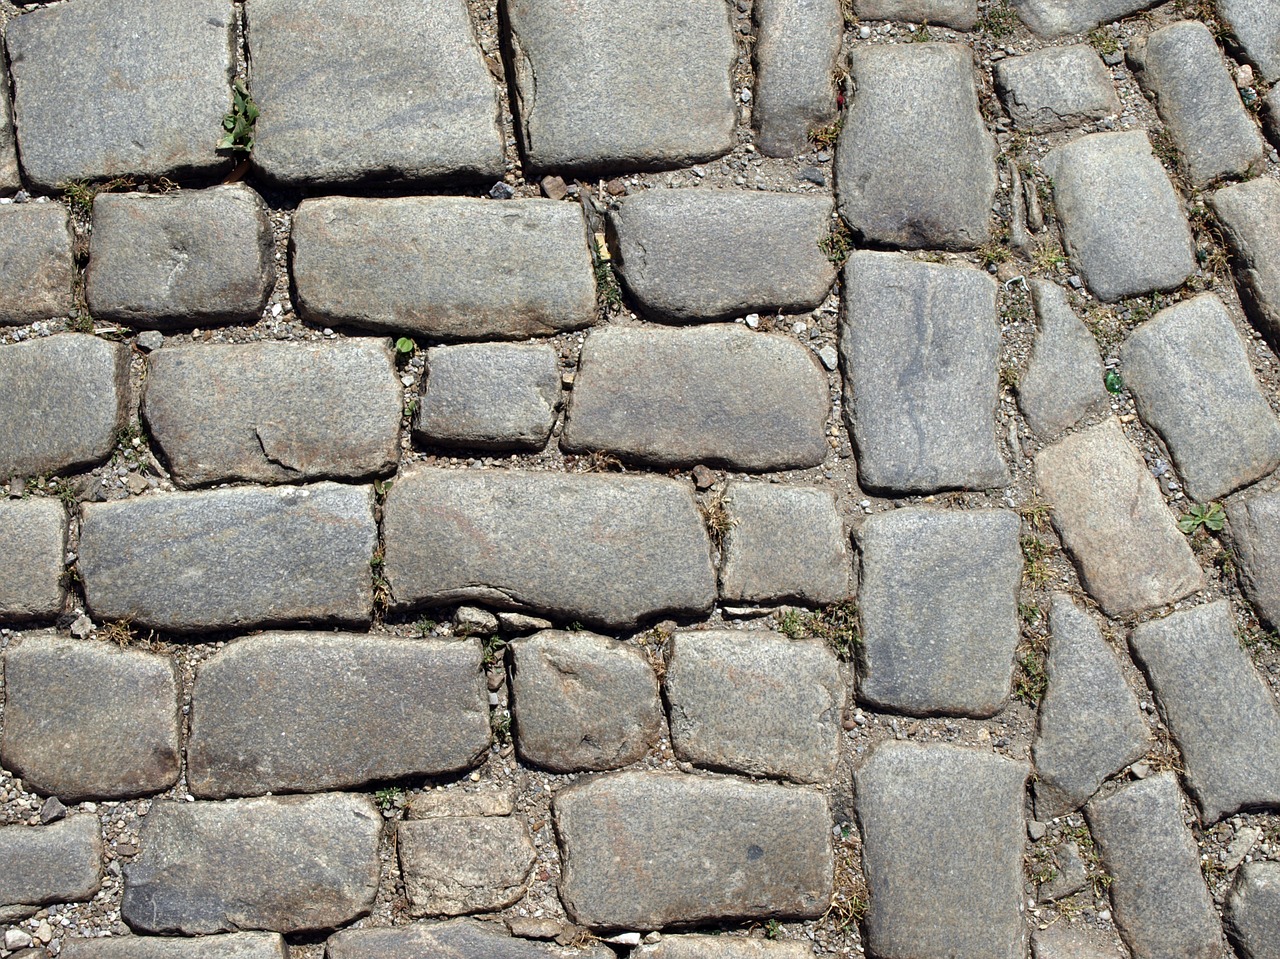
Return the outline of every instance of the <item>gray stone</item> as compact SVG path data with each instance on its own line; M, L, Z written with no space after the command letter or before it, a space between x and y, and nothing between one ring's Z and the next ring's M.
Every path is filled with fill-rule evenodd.
M491 636L498 631L499 623L497 616L487 610L481 608L462 605L455 610L452 620L456 636Z
M1280 631L1280 491L1243 493L1226 503L1231 540L1235 550L1240 583L1246 596L1253 605L1261 621L1269 630Z
M828 126L837 116L836 88L833 78L840 49L844 24L839 0L763 0L752 8L757 23L757 40L754 50L756 81L752 117L758 132L759 150L766 156L791 156L808 150L810 132Z
M1254 324L1273 345L1280 344L1280 184L1270 178L1260 178L1219 190L1209 196L1209 204L1221 225L1228 244L1237 261L1235 274L1242 301Z
M1044 132L1077 127L1119 112L1120 106L1110 74L1097 53L1088 45L1080 44L1058 47L1047 47L1023 56L1012 57L993 63L994 79L1000 98L1017 128Z
M0 83L0 193L11 194L21 189L22 185L16 147L16 135L14 127L11 103L12 93L7 69L5 69L3 79Z
M1137 626L1130 635L1130 645L1155 694L1160 709L1181 752L1186 771L1187 789L1201 810L1203 822L1210 823L1241 810L1280 807L1280 712L1273 696L1236 638L1234 614L1227 599L1174 613L1166 618Z
M130 326L181 327L257 321L275 283L272 228L265 203L255 191L242 183L201 190L124 194L100 193L94 200L89 265L86 272L86 296L93 317Z
M847 683L832 652L822 640L793 641L773 632L702 630L674 635L663 686L670 713L672 746L678 758L699 766L757 776L771 776L804 783L825 783L833 777L841 738L841 721L847 695Z
M1051 38L1086 32L1102 24L1121 19L1139 11L1156 5L1161 0L1012 0L1015 9L1022 21L1035 33L1041 36Z
M564 865L558 892L571 919L593 928L660 929L668 925L773 918L817 918L829 906L833 858L831 818L826 797L813 790L659 772L626 772L604 775L559 790L551 806Z
M0 475L25 477L74 472L106 460L115 446L118 431L126 422L130 400L128 347L84 334L61 334L0 347L0 396L5 397L5 416L0 419Z
M570 949L508 936L498 923L457 919L446 922L420 922L394 927L351 929L339 932L330 937L325 946L325 959L425 959L448 956L452 959L614 959L614 953L602 944Z
M583 347L562 440L565 451L607 450L635 462L661 467L712 464L743 470L763 471L817 466L829 452L824 427L831 407L827 377L810 351L789 336L757 333L735 325L712 325L677 329L608 327L590 332Z
M293 483L326 478L352 480L393 473L399 456L402 393L391 352L384 339L344 339L298 343L258 342L235 344L190 344L160 349L149 356L141 412L178 485L195 486L238 480L263 483Z
M405 805L405 816L410 820L455 817L511 816L515 809L517 791L515 787L464 792L457 789L427 790L413 794Z
M1267 93L1263 99L1263 109L1262 113L1265 132L1272 144L1280 144L1280 88L1273 87L1271 91Z
M1028 768L988 752L945 745L888 741L877 746L855 774L857 815L863 838L863 864L870 902L865 921L866 949L879 959L949 959L956 956L982 956L991 959L1023 959L1025 948L1021 909L1024 841L1023 792Z
M1280 15L1273 5L1262 0L1216 0L1217 12L1229 28L1236 42L1243 50L1246 59L1257 68L1263 79L1270 83L1280 80Z
M371 488L324 483L306 487L226 489L206 492L162 494L116 502L84 504L80 548L80 569L91 615L101 621L127 619L139 626L182 632L200 632L287 623L367 624L373 611L370 560L377 542Z
M1056 922L1034 932L1032 940L1032 954L1035 959L1128 959L1128 954L1109 937L1082 924L1070 925L1065 922Z
M290 792L314 792L363 786L380 781L449 774L469 769L483 757L490 743L489 710L478 641L413 640L330 633L274 633L238 640L201 663L192 694L191 730L187 750L189 791L206 798Z
M1195 270L1192 239L1181 204L1162 166L1151 153L1151 144L1144 130L1086 135L1057 148L1044 159L1043 169L1053 179L1055 208L1060 221L1067 252L1091 292L1105 302L1177 287Z
M0 829L0 923L15 922L38 911L40 907L51 903L89 901L100 888L102 875L103 843L97 816L79 815L48 826L6 826Z
M1052 878L1038 886L1037 899L1040 902L1052 902L1065 898L1083 890L1088 882L1088 868L1075 840L1066 839L1053 848L1050 857L1054 870Z
M979 113L970 48L960 44L858 45L849 59L855 95L841 132L836 159L837 192L842 214L855 234L866 241L910 248L972 249L986 242L991 236L990 215L997 183L995 145Z
M121 176L208 176L227 164L215 151L223 117L231 107L230 81L235 69L235 10L226 0L156 0L143 6L124 0L91 0L69 4L54 4L30 10L7 25L7 43L14 84L15 119L23 168L28 180L45 191L67 182Z
M340 185L363 181L423 183L454 179L501 178L505 168L496 86L486 66L463 0L385 0L374 7L358 0L256 0L248 14L253 60L252 91L261 112L255 131L254 164L267 178L292 184Z
M1044 279L1034 279L1029 282L1038 323L1030 362L1018 385L1019 405L1030 426L1041 436L1051 436L1076 424L1089 412L1102 407L1109 397L1104 386L1104 371L1095 339L1070 306L1066 293L1060 286Z
M20 326L70 313L74 306L72 287L75 278L70 221L66 207L50 201L0 205L0 326Z
M497 344L470 344L430 348L427 355L427 378L413 428L423 442L490 450L540 449L547 444L561 401L561 379L557 351L549 345Z
M1280 959L1280 862L1251 862L1243 865L1237 874L1226 903L1224 922L1227 933L1243 959Z
M745 936L713 935L685 935L665 936L654 944L643 944L632 950L628 959L810 959L813 955L813 946L802 942L749 938Z
M1221 301L1214 294L1204 294L1165 309L1130 335L1121 352L1125 384L1133 394L1139 414L1165 441L1187 494L1201 502L1219 498L1272 472L1280 462L1280 423L1260 388L1244 345Z
M608 219L617 239L619 271L626 288L646 316L677 322L732 319L750 313L801 313L822 305L838 272L819 245L832 226L833 201L826 197L709 189L653 190L623 200Z
M1143 458L1126 438L1114 416L1097 425L1067 436L1035 455L1035 479L1052 509L1052 522L1078 569L1083 586L1110 617L1126 616L1173 602L1204 586L1204 576L1185 537L1180 532Z
M532 198L500 203L464 197L414 197L383 199L329 197L303 201L294 217L292 267L301 315L321 326L352 326L450 339L511 338L552 334L587 326L596 320L595 284L583 217L577 206Z
M689 487L674 480L647 476L572 475L517 471L480 472L424 468L403 472L390 491L384 507L385 572L398 608L469 601L543 613L565 621L622 629L656 616L706 613L715 601L715 579L708 538Z
M56 499L30 498L23 500L0 502L0 623L51 620L61 612L66 594L64 558L67 542L67 514L63 505Z
M1018 515L1006 510L947 511L913 507L872 515L863 526L859 538L862 571L859 598L862 626L859 697L867 704L914 715L942 714L987 717L997 712L1008 698L1019 631L1016 608L1022 568Z
M234 933L193 939L137 936L84 939L62 938L62 959L287 959L287 948L281 935L267 933Z
M498 910L514 904L525 895L536 854L523 817L495 816L491 817L443 817L403 822L397 828L397 847L411 916L450 916Z
M1000 346L996 282L978 270L918 262L895 254L863 252L851 255L844 272L844 319L840 345L845 375L846 415L856 449L859 480L865 491L883 493L927 493L944 489L1001 487L1009 482L1009 473L997 450L995 417Z
M511 696L515 723L515 745L523 761L557 772L612 769L641 760L664 731L657 677L639 647L586 632L545 631L512 642Z
M853 9L858 18L868 20L896 20L945 26L964 31L970 30L976 25L978 18L978 0L854 0Z

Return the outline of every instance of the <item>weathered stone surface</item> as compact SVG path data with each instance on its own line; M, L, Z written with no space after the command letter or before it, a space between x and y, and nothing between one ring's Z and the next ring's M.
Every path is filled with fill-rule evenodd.
M664 731L657 678L640 648L587 632L544 631L512 642L511 690L517 750L524 761L557 772L619 768L641 759Z
M86 939L63 938L61 955L67 959L287 959L287 948L281 936L268 933L234 933L193 939L158 937L132 936Z
M1058 47L1046 47L1026 55L1003 59L993 65L994 81L1002 102L1017 127L1041 131L1052 131L1079 126L1119 112L1120 106L1110 73L1092 47L1081 44Z
M849 59L855 95L842 129L836 159L837 190L841 212L855 233L867 241L910 248L972 249L990 238L990 213L996 187L995 145L979 114L970 49L962 44L927 43L923 44L858 46Z
M75 471L104 461L115 446L117 431L125 424L129 407L129 350L125 345L82 334L61 334L0 347L0 396L5 397L5 415L0 418L0 475L26 477Z
M418 916L450 916L497 910L513 904L525 894L536 853L522 816L446 817L402 822L397 828L397 847L411 915Z
M610 225L616 234L621 278L643 313L667 321L725 320L751 313L796 313L812 310L823 302L838 272L819 246L832 224L833 202L827 197L695 188L680 190L653 189L623 200L610 215Z
M1280 862L1250 862L1243 865L1237 874L1226 903L1224 923L1228 935L1243 959L1280 959Z
M1270 473L1280 462L1280 424L1258 385L1243 343L1221 301L1214 294L1204 294L1165 309L1130 335L1121 352L1125 383L1133 394L1140 416L1160 434L1170 452L1187 494L1202 502L1221 497Z
M710 544L689 487L671 479L643 476L570 475L524 471L480 472L423 468L404 472L389 492L384 509L385 573L398 607L476 600L500 607L533 609L568 621L623 629L655 616L707 612L715 599L715 577L710 558Z
M1068 436L1035 455L1036 481L1053 510L1052 519L1065 547L1076 563L1083 585L1110 617L1125 616L1177 600L1202 587L1204 577L1142 457L1129 443L1115 418L1111 418L1098 425Z
M1074 840L1066 839L1051 848L1047 865L1052 865L1053 871L1052 877L1047 881L1037 885L1037 901L1042 903L1059 900L1083 890L1088 882L1088 868L1080 852L1080 848Z
M431 348L427 354L427 380L422 390L414 430L424 442L491 450L543 448L550 436L561 401L561 379L557 353L550 345L496 344L469 344Z
M876 706L915 715L945 714L984 717L998 712L1009 694L1014 650L1018 640L1017 601L1022 566L1017 515L1007 510L944 511L925 508L905 508L871 516L860 530L861 578L859 597L863 636L859 692L862 700Z
M1079 925L1073 926L1062 921L1048 925L1046 929L1034 931L1032 938L1032 954L1035 959L1127 959L1127 954L1114 942L1100 933Z
M1050 38L1085 32L1101 24L1119 19L1157 4L1161 0L1011 0L1021 20L1035 33Z
M1217 12L1225 22L1248 60L1255 66L1266 81L1273 82L1280 80L1280 16L1274 6L1261 0L1216 0Z
M855 446L861 486L872 493L923 493L952 488L985 488L1006 485L1010 475L997 450L995 432L999 343L995 282L981 271L917 262L895 254L864 252L851 255L844 272L844 319L840 345L846 386L846 413Z
M371 488L326 483L278 489L239 488L196 493L163 494L111 503L85 503L80 544L80 569L91 614L102 620L127 619L140 626L184 632L198 632L286 623L367 624L372 612L372 586L369 565L377 539Z
M1174 613L1166 618L1137 626L1129 639L1135 656L1147 676L1166 722L1182 753L1188 789L1207 824L1239 810L1280 806L1280 714L1273 696L1237 640L1230 603L1223 600Z
M1240 581L1245 594L1254 607L1263 623L1271 630L1280 630L1280 491L1245 493L1233 498L1227 504L1231 539L1235 550Z
M754 50L756 81L752 118L757 129L760 152L767 156L792 156L809 148L809 132L829 125L838 115L834 73L840 50L844 24L839 0L762 0L753 9L757 27L757 40Z
M552 809L564 863L559 892L571 919L595 928L659 929L667 925L739 919L817 917L828 906L832 880L831 817L825 797L812 790L664 773L623 773L599 777L561 789L555 796Z
M49 634L31 634L4 654L6 701L0 763L24 780L28 788L70 802L91 799L123 799L165 790L178 780L180 765L179 679L172 660L168 656Z
M467 792L456 789L418 792L412 795L405 804L405 814L408 819L424 819L454 817L510 816L515 809L518 790L514 787Z
M1280 184L1269 178L1260 178L1219 190L1209 196L1209 204L1216 215L1236 260L1236 277L1242 301L1253 322L1273 345L1280 344Z
M806 943L794 941L776 941L738 936L716 935L666 935L657 943L641 945L632 950L629 959L809 959L813 954L813 948Z
M865 928L868 952L883 959L945 959L962 955L1006 959L1022 959L1025 949L1020 906L1024 833L1023 790L1028 768L987 752L938 744L925 745L891 741L878 745L855 774L857 814L863 837L863 864L870 896Z
M50 498L31 498L23 500L0 502L0 623L51 620L62 611L66 591L64 583L64 558L67 540L67 513L60 501Z
M742 326L716 325L676 329L610 327L592 331L584 343L561 444L568 451L606 450L647 465L670 466L714 463L744 470L775 470L820 465L829 450L824 430L830 407L828 380L810 351L789 336L755 333Z
M13 121L11 102L12 93L7 68L4 72L3 81L0 85L0 191L7 195L16 192L22 186L16 148L16 136Z
M1264 130L1272 144L1280 143L1280 88L1274 88L1263 97L1263 112Z
M78 815L48 826L7 826L0 829L0 922L12 922L35 913L41 906L56 902L88 901L101 888L103 845L97 817L92 815Z
M378 845L382 818L370 797L341 794L309 796L248 799L219 803L156 802L145 820L137 859L125 864L121 917L137 932L195 935L261 929L283 933L319 931L341 926L371 911L379 878Z
M50 202L29 202L0 205L0 326L19 326L70 313L73 308L72 286L75 270L72 256L70 223L66 207Z
M402 394L391 352L385 340L353 339L291 343L266 341L238 344L193 344L162 348L150 354L141 412L178 485L194 486L237 480L265 483L293 483L326 478L352 480L391 473L398 461Z
M478 640L449 642L324 633L270 633L233 642L200 665L194 689L190 736L187 751L189 789L195 796L212 798L287 792L312 792L361 786L378 781L452 773L469 768L479 760L490 744L489 712Z
M355 929L341 931L330 937L325 946L325 959L379 959L447 956L451 959L571 959L614 959L614 954L607 946L596 944L589 947L568 949L508 936L499 923L457 919L446 922L422 922L393 927Z
M1106 302L1179 286L1195 269L1191 235L1178 198L1163 168L1153 155L1145 130L1092 134L1061 145L1046 157L1042 166L1053 181L1055 209L1060 220L1067 251L1091 292Z
M382 199L328 197L303 201L294 217L292 266L301 314L319 325L361 327L450 339L511 338L552 334L589 325L596 319L595 283L582 213L575 205L535 199L495 202L463 197L413 197Z
M256 321L275 283L272 230L265 203L253 189L240 183L201 190L123 194L101 193L94 199L89 265L86 274L86 296L91 313L95 318L135 326L169 328Z
M1074 425L1090 411L1101 406L1107 399L1104 383L1104 371L1095 339L1072 309L1065 292L1060 286L1044 279L1032 279L1030 285L1037 321L1037 329L1031 359L1018 385L1019 405L1030 426L1042 436L1050 436Z
M83 3L49 5L30 10L7 25L7 45L14 82L15 116L23 168L28 180L46 191L70 181L134 174L148 177L211 174L227 163L214 151L222 121L231 104L230 79L234 72L235 11L226 0L157 0L142 6L123 0L91 0Z
M504 171L503 145L498 120L497 91L474 34L463 0L386 0L375 7L357 0L256 0L248 15L253 57L252 92L262 113L255 130L254 165L269 178L293 184L347 184L366 180L430 182L452 179L500 178Z
M868 20L896 20L947 26L960 30L971 30L978 19L978 0L854 0L854 12L858 18Z

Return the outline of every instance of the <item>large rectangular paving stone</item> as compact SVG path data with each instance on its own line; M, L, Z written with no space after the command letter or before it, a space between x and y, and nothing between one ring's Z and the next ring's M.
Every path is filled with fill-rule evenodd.
M456 959L615 959L615 954L607 946L599 944L570 948L508 936L499 923L456 919L445 922L419 922L393 927L350 929L337 932L325 942L325 959L427 959L433 957Z
M64 559L67 545L68 521L66 510L60 501L52 498L30 498L16 501L0 502L0 623L52 620L62 611L66 591Z
M1080 44L1060 47L1047 47L1023 56L1012 57L998 61L993 66L994 80L1002 102L1017 127L1045 132L1078 126L1119 112L1119 102L1110 73L1096 51L1088 45Z
M1218 219L1235 259L1235 274L1242 301L1253 322L1274 347L1280 343L1280 184L1270 178L1260 178L1219 190L1209 196L1208 202Z
M110 503L84 504L80 548L80 569L91 614L101 620L127 619L141 626L185 633L289 623L368 624L372 610L371 558L377 541L372 488L323 483L310 486L275 489L239 488L196 493L161 494Z
M1086 32L1103 23L1121 19L1139 11L1157 5L1161 0L1012 0L1015 9L1022 21L1035 33L1041 36L1051 38Z
M318 325L352 326L450 339L519 338L557 333L590 325L596 318L595 284L584 219L577 205L534 199L500 202L463 197L415 197L380 199L330 197L303 201L295 214L292 238L292 266L301 314Z
M0 326L20 326L71 313L74 307L73 284L75 277L70 220L67 210L62 204L50 202L25 202L0 205Z
M496 816L438 816L399 823L395 840L410 916L454 916L499 910L517 903L527 892L536 853L523 815Z
M42 906L57 902L81 902L90 900L100 888L103 868L103 841L97 817L86 813L47 826L35 827L17 825L0 828L0 923L15 922L38 911Z
M970 30L976 25L978 18L978 0L854 0L853 11L858 18L868 20L895 20L947 26L959 30Z
M759 149L765 156L790 156L804 152L810 147L809 134L830 124L837 117L837 94L834 77L844 26L840 0L762 0L752 8L757 23L757 40L754 50L756 81L752 117L758 132Z
M1217 11L1230 30L1236 42L1243 51L1245 58L1257 68L1263 79L1269 82L1280 80L1280 13L1274 5L1266 0L1216 0Z
M1263 622L1271 630L1280 630L1280 492L1274 491L1242 493L1227 503L1230 536L1235 550L1241 587Z
M248 932L208 936L191 939L151 936L114 936L107 938L63 938L61 955L65 959L287 959L288 951L284 940L279 934Z

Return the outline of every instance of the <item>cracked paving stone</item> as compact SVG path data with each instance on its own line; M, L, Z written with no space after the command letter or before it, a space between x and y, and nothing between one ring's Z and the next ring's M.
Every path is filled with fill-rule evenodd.
M1246 59L1256 67L1264 80L1274 82L1280 79L1280 11L1266 0L1216 0L1216 11L1228 27L1236 42L1243 50Z
M1052 38L1086 32L1102 24L1118 20L1158 4L1162 0L1011 0L1019 17L1034 33L1043 37Z
M388 959L392 957L448 957L452 959L615 959L615 955L606 945L594 944L583 947L567 948L510 936L496 923L461 919L445 922L417 922L390 928L347 929L334 934L325 944L325 959Z
M1229 938L1236 947L1243 959L1280 959L1280 862L1246 862L1238 871L1226 903L1224 924Z
M1268 177L1254 180L1221 189L1209 195L1208 203L1220 222L1228 245L1237 260L1235 274L1242 302L1253 323L1274 347L1280 343L1280 184Z
M653 944L641 944L632 950L628 959L812 959L813 947L808 943L793 941L775 941L744 937L743 936L711 935L670 935Z
M16 825L0 827L0 923L16 922L35 913L43 906L53 903L87 902L97 893L101 885L103 866L103 840L96 815L82 814L45 826Z
M1006 58L993 64L995 86L1004 105L1017 128L1047 132L1076 127L1120 112L1120 105L1110 73L1096 51L1087 44L1049 47L1021 56Z
M1065 291L1058 285L1042 279L1032 279L1029 284L1036 315L1036 331L1031 359L1017 386L1019 406L1032 429L1042 436L1051 436L1078 423L1089 412L1102 408L1109 398L1104 385L1104 371L1096 340L1071 307Z
M0 326L22 326L38 321L69 314L74 310L73 288L77 274L72 253L72 236L70 220L66 207L54 202L0 204Z
M1227 511L1231 541L1235 551L1242 589L1266 627L1274 631L1280 630L1280 491L1242 493L1227 502Z
M514 904L526 894L536 853L523 816L451 816L401 822L397 828L397 848L411 916L449 916L494 911Z
M978 21L978 0L854 0L853 11L860 20L893 20L949 27L963 31L971 30Z
M67 546L68 520L66 507L57 499L32 497L15 501L0 501L0 623L52 621L62 610L66 592L64 558Z
M757 40L754 50L756 81L752 118L758 132L757 145L764 156L788 157L810 150L809 134L832 123L838 115L836 86L833 77L840 51L844 25L840 0L760 0L753 8L757 26Z
M143 936L117 936L87 939L62 938L61 959L287 959L287 947L283 938L277 934L265 933L234 933L193 939Z

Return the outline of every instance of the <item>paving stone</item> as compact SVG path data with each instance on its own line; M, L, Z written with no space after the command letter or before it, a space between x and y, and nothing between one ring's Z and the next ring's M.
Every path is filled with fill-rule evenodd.
M833 202L826 197L694 188L679 190L652 189L623 200L610 214L609 223L617 238L618 268L626 288L644 314L662 320L678 322L730 319L752 313L802 313L822 305L836 278L837 268L818 246L832 227Z
M62 611L66 590L64 582L68 519L65 508L57 499L30 498L16 501L0 502L0 623L17 623L31 621L51 620Z
M169 193L100 193L94 200L89 264L86 274L86 293L89 309L94 318L135 327L187 327L221 323L256 322L276 281L272 228L265 203L253 189L240 183L201 190L174 191Z
M30 202L0 205L0 326L20 326L71 313L73 309L72 285L75 276L69 215L63 205L50 202Z
M844 272L844 317L840 346L845 375L846 415L856 450L860 484L866 491L890 494L925 493L952 488L986 488L1004 486L1010 475L996 448L996 415L999 345L995 281L978 270L918 262L893 254L864 252L850 256Z
M758 147L765 156L792 156L809 150L809 132L828 126L837 116L836 86L833 79L845 25L839 0L763 0L753 8L757 29L757 40L754 51L756 81L752 117L758 132Z
M276 934L262 933L234 933L193 939L137 936L118 936L89 939L63 938L61 956L65 959L287 959L287 948L282 937Z
M1205 580L1185 537L1179 531L1142 456L1129 443L1115 418L1110 418L1095 426L1067 436L1035 456L1036 481L1052 509L1053 523L1079 572L1083 586L1110 617L1126 616L1172 602L1202 587Z
M84 504L80 549L80 568L90 612L99 621L126 619L138 626L182 632L200 632L286 623L368 624L372 609L372 586L369 565L377 540L371 488L326 483L278 489L238 488L196 493L162 494L110 503Z
M1141 10L1157 5L1161 0L1012 0L1014 8L1023 22L1036 34L1051 38L1086 32L1102 24L1121 19Z
M1076 842L1067 838L1051 849L1049 862L1055 871L1051 878L1037 887L1037 902L1054 902L1072 895L1083 890L1088 882L1088 868Z
M1280 143L1280 88L1274 88L1263 97L1263 109L1262 113L1264 130L1267 136L1273 144Z
M1018 385L1018 404L1032 429L1042 436L1051 436L1076 424L1090 411L1101 407L1109 398L1104 386L1104 371L1095 339L1072 309L1062 287L1046 280L1032 279L1030 287L1036 314L1037 328L1030 362Z
M549 345L497 344L469 344L431 348L427 354L427 377L413 429L424 442L491 450L544 448L555 422L561 401L561 378L557 352Z
M103 845L97 817L93 815L78 815L50 825L36 827L17 825L0 828L0 923L10 923L34 914L42 906L57 902L81 902L90 900L100 888L102 875Z
M1139 414L1165 441L1187 494L1202 502L1219 498L1266 475L1280 465L1280 424L1260 388L1244 345L1221 301L1214 294L1205 294L1164 309L1130 335L1121 352L1125 384L1133 394Z
M640 945L631 951L629 959L809 959L813 954L813 948L809 944L795 941L777 941L713 934L709 935L683 935L665 936L657 943Z
M1058 47L1047 47L1023 56L1012 57L993 63L994 79L1000 98L1016 127L1044 132L1077 127L1119 112L1120 106L1110 73L1092 46L1080 44Z
M557 772L612 769L640 760L664 732L657 678L644 653L636 646L586 632L543 631L511 643L512 664L510 686L515 724L515 744L522 761Z
M996 188L995 145L979 114L970 49L963 44L927 43L906 45L858 46L850 57L851 78L856 92L842 128L836 159L837 191L841 213L856 235L866 242L911 248L972 249L986 242L991 236L990 214Z
M394 472L399 454L402 391L391 352L384 339L355 339L287 343L267 341L237 344L193 344L162 348L150 354L141 412L178 485L195 486L238 480L265 483L301 482L327 478L353 480Z
M847 682L833 653L822 640L793 641L773 632L702 630L674 635L663 686L670 713L672 746L678 758L706 768L782 778L804 783L825 783L833 777L841 738L841 720L847 696Z
M325 959L376 959L447 956L451 959L571 959L614 959L614 954L607 946L601 945L569 949L508 936L498 923L461 919L445 922L420 922L394 927L343 930L330 937L325 946Z
M1209 204L1223 229L1228 245L1237 261L1235 273L1241 299L1254 324L1273 345L1280 344L1280 184L1269 178L1260 178L1219 190L1209 195Z
M812 487L796 487L757 483L731 482L724 493L723 502L730 524L724 536L720 574L720 598L735 603L759 603L796 602L808 605L821 605L842 601L850 596L850 559L847 537L831 492Z
M328 197L303 201L294 217L292 266L301 314L319 326L352 326L450 339L515 338L556 333L588 326L597 318L595 284L582 213L575 205L531 198L500 203L464 197L412 197L381 199Z
M156 802L142 825L139 857L123 865L124 889L120 916L136 932L194 935L267 929L284 934L329 930L370 913L379 879L378 849L382 818L370 797L342 794L323 795L245 799L219 803Z
M7 70L5 70L3 80L0 84L0 192L9 195L21 189L22 185L16 147L16 135L14 127L11 103L12 92Z
M261 112L255 131L254 165L268 178L288 183L338 185L363 181L432 183L453 179L501 178L505 168L496 86L488 71L463 0L387 0L374 7L357 0L256 0L248 15L253 61L252 91Z
M963 954L994 959L1022 959L1025 949L1021 910L1024 836L1023 793L1027 767L982 750L892 741L877 745L855 775L857 814L863 837L863 863L869 894L865 930L867 951L880 959L946 959Z
M6 398L6 415L0 419L0 475L26 477L74 472L107 459L116 444L117 431L126 423L130 403L129 350L125 345L82 334L61 334L0 347L0 395Z
M490 746L490 719L478 641L411 640L332 633L269 633L233 642L200 664L194 688L190 738L187 747L189 789L195 796L209 798L289 792L313 792L364 786L373 782L456 773L474 766Z
M483 602L494 606L532 610L568 621L622 629L656 616L706 613L715 601L715 579L708 540L689 486L673 480L647 476L569 475L526 471L478 472L426 468L404 471L389 492L384 508L385 573L398 608L459 602Z
M1280 80L1280 16L1274 6L1262 0L1216 0L1217 13L1227 25L1236 42L1243 50L1246 59L1257 68L1263 79L1270 83Z
M1275 760L1280 754L1280 708L1236 638L1234 619L1229 601L1223 599L1135 627L1130 638L1131 647L1153 690L1162 713L1181 752L1186 769L1187 788L1201 810L1204 821L1210 823L1243 809L1280 806L1280 767Z
M69 181L134 175L209 176L227 164L214 150L222 120L231 106L230 81L235 69L235 10L224 0L157 0L142 6L123 0L91 0L69 4L53 4L32 9L7 24L7 44L14 85L15 117L23 168L28 180L44 191Z
M1280 491L1249 492L1233 498L1227 503L1230 534L1236 557L1240 583L1244 592L1265 626L1272 631L1280 631Z
M504 0L503 7L510 27L517 125L526 161L536 171L627 169L679 166L723 155L733 147L736 112L730 76L737 54L726 8L720 0Z
M964 31L970 30L976 25L978 17L978 0L854 0L854 13L861 20L894 20L945 26Z
M1250 862L1243 865L1237 873L1226 903L1224 923L1228 935L1243 959L1280 959L1280 862Z
M1127 959L1127 954L1116 944L1095 931L1061 922L1057 922L1033 933L1032 952L1034 959Z
M536 854L523 816L491 817L447 817L401 822L397 829L397 847L411 916L450 916L497 910L513 904L525 895Z
M677 329L607 327L590 332L583 347L561 444L567 452L606 450L632 461L662 467L718 463L734 469L760 471L811 467L821 463L829 450L824 429L831 405L827 377L810 351L788 335L757 333L735 325L714 325Z
M1125 785L1108 797L1095 797L1084 809L1107 874L1113 877L1110 892L1115 922L1135 959L1215 959L1222 955L1222 932L1201 873L1198 849L1182 814L1180 793L1174 774L1167 772Z
M1053 150L1043 161L1043 169L1053 179L1055 204L1068 254L1091 292L1106 302L1177 287L1196 269L1191 235L1178 198L1162 166L1153 155L1145 130L1085 135Z

